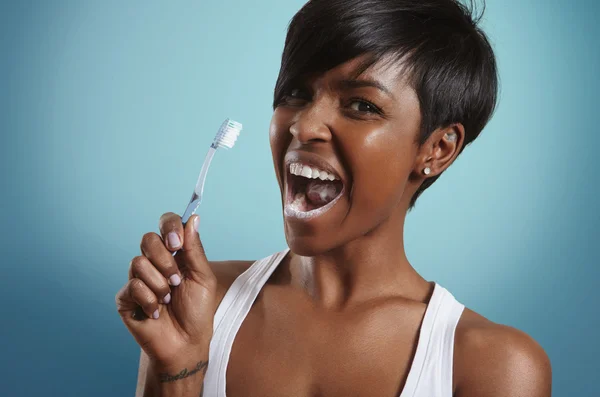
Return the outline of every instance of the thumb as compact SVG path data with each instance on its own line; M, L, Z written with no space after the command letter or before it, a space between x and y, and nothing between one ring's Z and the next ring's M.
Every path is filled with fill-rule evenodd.
M200 283L205 284L215 281L215 277L206 257L205 251L200 239L198 231L199 223L199 215L193 215L186 224L184 230L184 236L182 250L183 258L186 265L186 269L193 280Z

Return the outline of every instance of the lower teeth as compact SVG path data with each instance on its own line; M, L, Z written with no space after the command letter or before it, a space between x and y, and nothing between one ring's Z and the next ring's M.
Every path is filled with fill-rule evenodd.
M301 193L297 193L295 196L293 201L292 204L295 208L300 209L306 207L306 198L305 194Z
M308 211L308 207L305 194L301 193L297 193L294 197L293 201L290 203L290 207L291 207L297 211L304 212Z

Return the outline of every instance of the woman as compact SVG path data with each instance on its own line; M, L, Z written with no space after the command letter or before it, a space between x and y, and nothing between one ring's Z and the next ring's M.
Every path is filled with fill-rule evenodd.
M409 263L403 245L403 228L406 215L417 199L479 134L490 118L496 103L497 75L494 52L470 12L454 0L312 0L295 15L289 28L275 91L270 139L275 169L281 191L287 249L258 261L208 262L197 233L199 221L196 215L184 226L178 216L169 212L160 218L160 235L148 232L141 241L142 254L131 261L130 280L117 295L118 311L142 349L137 395L186 396L277 396L425 396L429 397L550 396L551 371L548 358L538 344L522 332L492 322L464 307L443 287L422 278Z

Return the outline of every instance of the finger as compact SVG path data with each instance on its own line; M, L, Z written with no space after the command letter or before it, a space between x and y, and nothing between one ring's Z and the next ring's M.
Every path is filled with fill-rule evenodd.
M162 330L159 323L154 322L151 316L147 316L139 305L132 296L132 283L137 283L137 281L129 280L120 290L115 297L118 311L124 323L134 337L138 344L143 347L160 336Z
M130 279L137 278L143 281L152 291L157 297L162 297L162 302L167 305L171 299L170 291L171 291L167 280L150 261L149 259L144 256L137 256L131 261L129 273Z
M128 281L126 285L121 289L117 295L116 300L118 310L125 321L130 322L133 320L139 320L138 318L134 318L137 308L141 307L145 315L150 318L157 319L159 318L159 309L158 300L156 296L148 286L140 279L135 278Z
M196 278L196 281L200 281L204 283L215 283L216 279L211 269L205 254L205 251L198 234L199 219L199 215L193 215L185 225L182 253L184 255L186 264L191 276Z
M180 284L181 280L181 274L176 262L171 253L165 246L161 237L154 233L146 233L143 237L140 247L142 253L163 276L167 279L172 286L176 286Z
M161 215L159 222L159 227L162 238L165 244L170 251L176 251L181 248L184 234L184 228L180 216L171 212Z

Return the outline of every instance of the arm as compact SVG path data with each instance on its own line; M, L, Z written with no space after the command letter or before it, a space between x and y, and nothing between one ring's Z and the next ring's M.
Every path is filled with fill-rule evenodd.
M491 323L488 325L464 330L457 334L456 346L459 357L455 359L455 365L459 369L455 397L551 397L551 366L548 357L539 344L526 334L513 328Z
M135 397L167 397L171 396L184 397L199 397L203 396L203 382L206 371L208 367L208 353L203 360L200 360L192 366L175 369L160 369L152 367L146 354L142 350L140 358L140 364L138 374L138 381Z
M145 389L145 386L147 378L147 372L149 363L148 358L144 351L141 348L140 361L138 371L137 385L135 397L143 397Z

